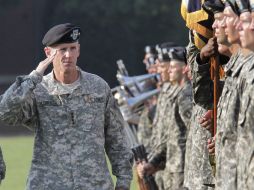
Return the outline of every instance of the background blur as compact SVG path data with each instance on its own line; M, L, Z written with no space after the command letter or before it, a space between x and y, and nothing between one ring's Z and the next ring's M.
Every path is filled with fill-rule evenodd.
M0 93L2 94L15 79L16 76L30 73L41 60L45 58L41 41L46 31L54 25L62 23L70 22L80 26L82 30L81 41L81 55L79 59L78 64L81 68L89 72L97 74L103 78L113 87L117 85L116 74L117 67L115 62L119 59L123 60L130 75L139 75L145 73L145 68L142 63L145 45L153 45L168 41L172 41L183 46L187 45L188 39L187 29L183 20L180 14L180 0L92 0L0 0L0 18L1 28L0 32L1 42L0 50L1 58L0 81ZM3 126L0 122L0 145L4 143L3 152L10 155L15 152L15 143L11 149L9 146L9 139L5 136L12 136L10 142L13 142L13 136L20 135L29 135L33 134L23 127L13 127ZM30 138L21 140L26 144L23 146L28 148L29 160L31 157L32 142ZM23 187L12 188L12 190L21 189L25 189ZM21 149L21 154L26 154L22 148ZM7 166L9 166L9 160L7 160ZM23 160L22 156L18 159ZM25 146L28 142L29 146ZM28 168L27 164L23 164Z

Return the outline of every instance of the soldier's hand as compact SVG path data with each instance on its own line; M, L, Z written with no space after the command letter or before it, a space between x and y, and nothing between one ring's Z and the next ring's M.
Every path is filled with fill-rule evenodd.
M210 57L214 56L218 51L218 47L216 37L211 38L209 39L207 44L201 49L200 54L200 59L202 63L207 63Z
M210 131L212 130L212 112L213 111L209 110L200 118L199 119L199 124L204 128Z
M51 64L57 52L57 50L54 50L52 49L51 55L44 60L39 63L36 69L36 70L39 74L43 76L44 73L47 68L48 68L49 64Z
M215 152L215 137L214 137L210 139L208 139L208 145L207 146L209 154L214 154Z
M136 167L138 176L141 178L145 177L144 176L144 166L145 162L143 161L144 162L140 161L138 162L136 162Z

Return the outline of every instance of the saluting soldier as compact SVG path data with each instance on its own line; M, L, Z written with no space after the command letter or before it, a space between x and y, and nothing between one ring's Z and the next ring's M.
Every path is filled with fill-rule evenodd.
M17 77L16 82L10 86L4 94L0 96L0 120L11 125L21 124L35 130L35 140L33 157L30 171L27 182L27 190L38 190L42 189L63 190L85 189L98 190L105 190L114 189L114 187L107 164L105 152L107 154L112 166L112 172L117 178L115 190L128 190L132 178L132 167L130 162L132 155L126 141L123 119L116 102L107 83L102 79L96 75L85 72L77 66L77 60L80 54L80 48L79 39L81 31L79 27L69 23L53 26L45 35L42 41L47 58L39 63L38 67L28 75ZM45 76L43 76L45 71L52 62L54 70Z

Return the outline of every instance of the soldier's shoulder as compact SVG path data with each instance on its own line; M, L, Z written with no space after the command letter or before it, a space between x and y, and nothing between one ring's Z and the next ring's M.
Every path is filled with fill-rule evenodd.
M99 76L98 75L83 71L81 71L81 85L82 83L83 87L88 89L92 92L95 91L99 91L103 90L110 91L110 88L107 82Z

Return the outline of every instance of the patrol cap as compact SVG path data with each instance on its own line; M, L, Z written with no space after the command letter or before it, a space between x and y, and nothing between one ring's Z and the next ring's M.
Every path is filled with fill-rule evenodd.
M177 60L185 63L186 64L187 64L186 55L186 51L185 47L174 47L172 48L171 48L168 54L171 60Z
M222 2L221 0L208 0L204 2L202 6L202 7L208 14L213 15L217 13L223 12L225 7L225 6Z
M81 32L80 27L78 27L70 23L66 23L64 24L60 24L53 27L46 33L42 41L42 44L45 46L50 46L58 44L67 43L72 43L78 41Z
M235 14L240 15L239 7L237 6L236 1L237 0L226 0L225 3L225 7L230 6L232 10L233 10Z
M250 10L249 1L247 0L236 0L236 3L239 9L240 14L244 12L249 12Z

